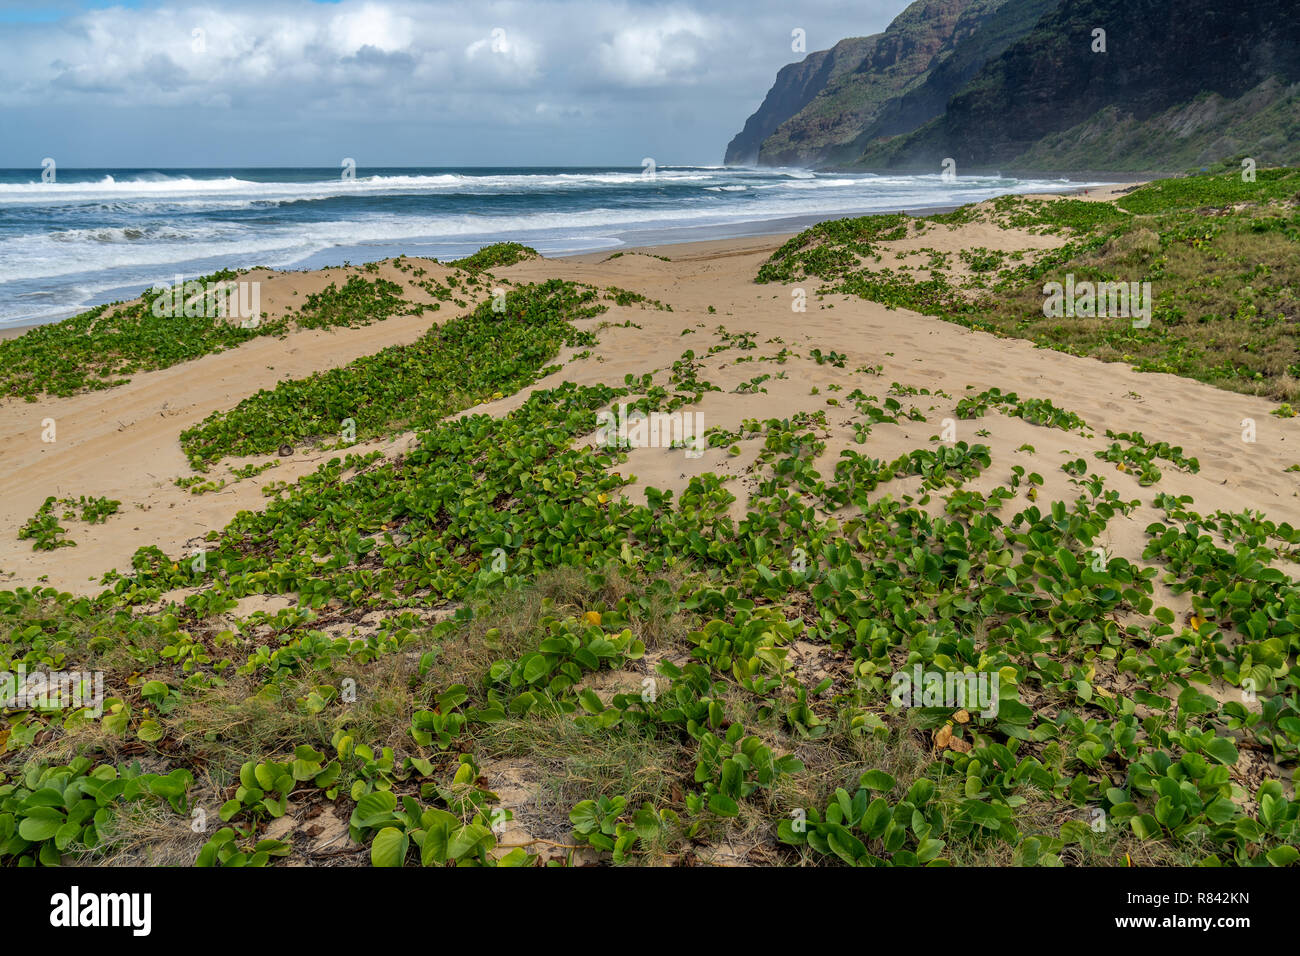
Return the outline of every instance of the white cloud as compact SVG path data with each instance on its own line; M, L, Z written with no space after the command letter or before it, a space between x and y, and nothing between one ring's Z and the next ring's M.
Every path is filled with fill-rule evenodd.
M621 29L600 45L601 64L607 76L613 80L632 86L656 86L674 82L691 82L709 53L708 46L712 28L704 18L695 14L672 12Z
M411 18L397 13L386 5L366 2L357 9L340 13L331 18L328 27L329 36L334 51L346 55L353 55L366 47L388 53L409 48L415 33L415 21Z
M377 71L387 71L393 82L455 84L468 93L480 82L509 86L524 83L638 88L693 85L716 64L737 56L727 15L632 3L606 4L576 0L540 0L530 4L490 3L470 7L450 2L416 4L407 0L351 0L329 5L293 0L269 0L218 7L183 5L151 9L114 8L88 11L57 23L24 25L21 43L11 28L0 39L0 105L28 105L34 91L47 103L61 95L101 95L109 106L172 103L187 89L197 104L217 94L271 92L276 85L320 84L317 95L325 98L351 82L370 87Z
M58 20L7 21L0 26L0 109L7 112L0 159L23 162L53 142L73 151L86 139L85 120L91 116L107 139L114 123L150 131L163 127L160 110L194 110L196 128L222 128L259 143L254 162L273 162L300 149L314 155L334 147L333 137L399 143L402 153L434 154L450 140L448 130L521 129L515 146L526 151L528 136L541 153L572 141L576 160L598 148L640 156L668 138L689 139L672 117L696 116L691 139L712 138L702 159L717 153L761 99L779 66L798 58L788 47L791 28L806 27L810 51L846 36L881 28L906 0L857 0L855 11L840 0L803 0L796 15L785 0L526 0L345 0L333 4L302 0L240 0L174 3L163 0L157 7L89 9ZM122 133L122 151L172 155L171 145ZM491 161L503 161L495 138L481 146ZM202 152L196 139L195 156L218 161L221 151ZM544 143L537 137L549 126L556 134Z
M489 77L497 81L520 85L532 83L541 77L540 66L542 51L540 47L520 31L497 26L492 28L488 35L477 39L467 45L464 50L464 58L469 67L470 75Z

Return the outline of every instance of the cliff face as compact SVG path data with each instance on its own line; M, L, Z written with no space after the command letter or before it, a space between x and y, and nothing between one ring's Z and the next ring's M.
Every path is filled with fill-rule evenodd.
M910 132L942 114L949 99L963 88L987 62L1000 55L1013 43L1031 32L1042 16L1056 6L1061 0L1008 0L991 11L970 8L958 23L951 38L935 56L921 81L885 105L875 121L867 126L855 141L859 154L865 145L875 139Z
M1230 5L1217 0L1063 0L1029 33L986 64L948 104L944 115L918 130L868 147L854 164L862 167L936 169L943 158L953 157L959 170L1001 166L1025 168L1148 170L1205 164L1239 153L1283 155L1296 144L1296 97L1289 85L1300 79L1300 23L1294 0L1262 0ZM1268 132L1251 118L1255 110L1269 110L1283 126ZM1105 52L1093 52L1095 29L1105 29ZM1216 138L1214 124L1222 123L1225 135Z
M844 39L831 49L810 54L802 61L782 68L759 108L746 122L743 129L728 145L724 160L726 164L744 165L756 163L762 142L783 123L802 109L833 80L860 65L879 36Z
M884 33L864 41L832 71L825 66L832 50L785 69L769 97L774 107L751 118L742 134L745 156L760 163L935 171L950 156L960 171L1001 169L1142 172L1196 168L1245 154L1265 163L1300 163L1300 10L1296 1L1152 0L917 0ZM1105 49L1094 51L1097 30L1104 30Z
M856 67L828 80L824 87L795 113L781 123L760 145L757 162L766 165L807 165L836 160L880 114L887 103L923 79L933 59L951 45L954 35L970 33L986 17L1004 4L1007 0L918 0L905 9L882 34L876 36Z

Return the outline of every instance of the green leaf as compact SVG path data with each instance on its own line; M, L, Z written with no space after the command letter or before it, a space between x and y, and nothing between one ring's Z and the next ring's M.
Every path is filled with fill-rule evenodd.
M729 759L723 761L720 784L720 788L723 795L735 798L741 796L741 791L744 773L737 760Z
M491 830L487 827L478 823L471 823L453 834L448 846L448 855L450 859L460 860L475 852L481 847L493 845L495 840Z
M737 802L733 799L722 794L714 794L709 798L708 805L710 810L715 814L722 817L736 817L740 811Z
M371 847L371 857L372 865L379 867L400 867L405 858L409 839L406 833L394 827L386 827L377 834Z
M276 839L268 838L260 841L254 846L254 853L264 853L269 856L284 857L289 855L292 851L292 846L287 842Z
M962 807L972 821L983 828L993 830L1001 829L1002 818L992 805L973 799L967 799L962 803Z
M633 814L633 826L638 836L644 840L651 840L659 833L660 827L659 817L651 806L644 806Z
M1237 749L1231 740L1224 738L1214 738L1205 747L1205 752L1221 763L1230 766L1236 764L1239 755Z
M422 866L441 865L447 863L451 834L460 827L458 819L451 814L440 810L427 811L422 817L422 825L425 830L421 852Z
M523 670L523 678L528 684L536 683L550 671L551 666L546 657L540 654L532 654L525 659Z
M600 823L600 816L595 801L589 800L584 800L575 805L569 813L570 820L574 827L575 831L581 834L589 834L599 829Z
M897 782L893 776L881 770L872 770L860 775L859 786L876 792L887 793L893 790Z
M521 847L515 847L497 861L497 867L522 867L530 865L534 858Z
M1293 865L1298 860L1300 860L1300 851L1294 847L1289 845L1281 845L1270 850L1266 855L1268 862L1272 865L1278 867Z
M82 832L82 826L80 822L69 821L61 826L54 836L55 846L61 851L65 850Z
M32 842L40 842L54 837L60 828L66 822L64 814L52 808L46 807L34 807L29 810L18 826L18 834L22 839Z
M854 866L866 853L866 847L859 839L842 826L836 825L827 828L824 832L832 852L846 863Z
M1205 807L1205 814L1213 823L1221 825L1230 821L1240 814L1240 808L1230 799L1223 797L1217 797Z
M1154 817L1149 814L1141 814L1130 819L1130 824L1135 834L1139 839L1146 840L1157 838L1161 833L1160 825Z
M936 859L945 847L945 841L936 839L924 839L918 844L917 853L918 861L923 864L927 864Z
M392 818L392 813L397 804L397 797L390 791L376 791L362 797L357 803L350 820L351 825L361 828L373 827L388 823Z

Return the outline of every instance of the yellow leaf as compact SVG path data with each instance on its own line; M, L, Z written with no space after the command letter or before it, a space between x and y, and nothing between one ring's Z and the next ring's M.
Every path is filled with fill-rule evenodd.
M585 613L584 618L585 622L594 626L600 626L601 622L601 613L593 611L589 611Z
M967 710L961 709L956 712L953 716L953 719L960 724L965 724L969 722L970 716Z
M952 739L952 728L950 724L946 724L936 731L934 738L935 745L940 749L947 747Z

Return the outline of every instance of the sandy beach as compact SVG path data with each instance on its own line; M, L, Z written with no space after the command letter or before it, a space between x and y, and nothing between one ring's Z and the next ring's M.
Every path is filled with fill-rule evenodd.
M753 332L759 342L782 340L805 357L790 360L787 379L769 379L763 392L736 395L730 390L754 374L753 367L704 360L708 379L723 387L698 406L708 427L736 428L744 419L826 408L835 431L820 466L827 468L850 443L851 430L826 403L834 385L883 393L892 381L961 397L971 385L1045 398L1084 417L1097 437L1044 432L1018 419L991 416L979 422L959 422L958 439L973 441L979 427L996 463L981 482L996 486L1015 461L1044 474L1047 494L1065 496L1071 491L1059 465L1066 455L1087 457L1106 445L1105 430L1136 431L1180 447L1202 462L1199 475L1168 470L1159 490L1193 496L1199 511L1261 509L1273 520L1300 524L1296 482L1284 469L1300 458L1300 422L1270 417L1271 403L1170 375L1137 373L1121 364L1078 358L845 295L810 300L806 314L791 313L791 287L753 283L758 266L789 236L771 235L600 253L524 262L498 272L513 282L533 282L555 277L630 290L671 306L672 311L614 306L597 321L599 346L581 360L562 354L563 370L536 384L613 382L668 367L687 346L703 353L716 325ZM451 312L399 317L362 328L292 332L158 371L140 373L116 389L30 403L9 400L0 411L0 546L0 565L8 587L46 584L77 593L96 594L100 574L128 566L135 549L154 544L171 554L264 500L259 488L269 480L291 482L317 468L330 454L299 449L268 472L198 496L176 486L173 480L192 474L176 440L180 431L278 381L337 366L390 345L411 342ZM118 498L122 511L101 525L77 525L77 547L41 552L16 539L16 531L47 497L84 495ZM734 459L716 448L694 462L657 449L636 449L629 464L643 486L680 489L694 473L731 474L743 515L741 476L750 454ZM1011 250L1049 245L1057 240L972 223L925 236L925 245L947 251L976 246ZM262 273L264 307L271 316L298 297L348 274L346 269L318 273ZM952 400L933 398L929 424L882 429L867 447L871 454L891 457L928 442L938 420L952 415ZM1140 548L1142 530L1155 514L1146 505L1127 520L1117 550ZM813 347L847 354L844 369L816 365L806 354ZM1131 475L1116 473L1109 480L1126 496L1146 495ZM526 391L478 409L502 415L524 402ZM1256 443L1241 441L1242 420L1250 418L1259 426ZM411 435L359 448L404 449ZM1092 190L1088 198L1105 202L1128 187ZM57 441L41 441L45 419L57 422ZM378 275L405 283L404 275L385 263ZM877 376L858 375L852 369L879 365ZM273 458L227 461L232 466Z

